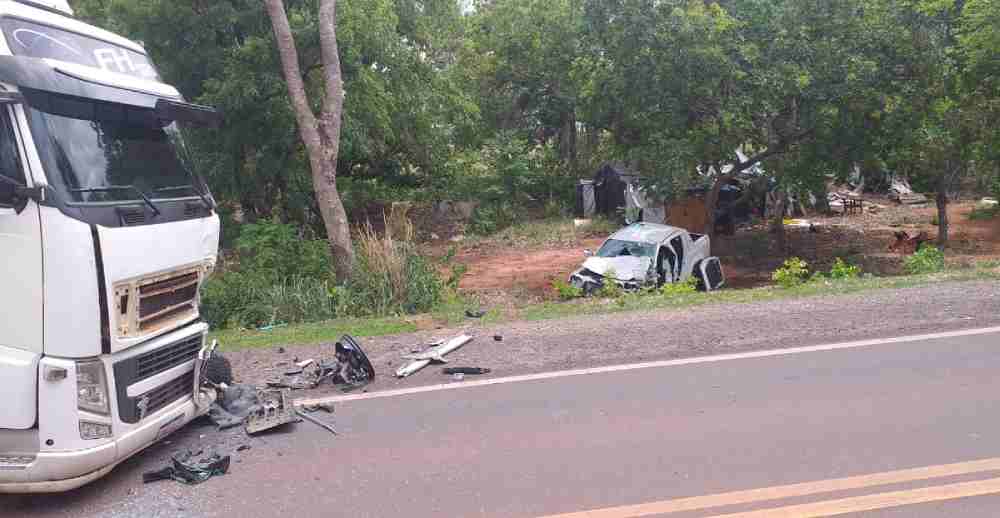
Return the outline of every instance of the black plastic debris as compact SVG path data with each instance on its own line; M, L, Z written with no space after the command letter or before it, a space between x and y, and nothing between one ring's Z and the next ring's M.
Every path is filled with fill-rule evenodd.
M346 385L345 391L353 390L364 386L371 382L375 376L374 368L359 344L353 337L345 335L335 345L335 357L323 360L309 360L297 363L297 368L286 372L284 378L268 380L266 384L268 388L300 390L316 388L325 382Z
M195 456L189 452L180 458L173 456L171 465L155 471L143 473L143 483L149 483L164 480L174 480L189 485L197 485L214 476L223 475L228 472L230 465L230 456L221 456L217 454L195 461L190 460Z
M469 309L465 311L465 315L470 318L478 319L483 318L486 314L486 312L481 310L473 310Z
M498 334L493 336L494 341L498 342L502 342L503 340L503 336Z
M487 368L471 367L449 367L442 370L443 374L448 375L460 374L467 375L481 375L490 373L491 369Z

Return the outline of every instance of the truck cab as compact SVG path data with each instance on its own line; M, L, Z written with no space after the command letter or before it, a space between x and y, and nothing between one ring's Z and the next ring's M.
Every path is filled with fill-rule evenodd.
M5 267L0 274L0 391L5 404L0 416L0 492L46 492L73 489L101 476L122 461L207 411L215 393L201 389L199 354L204 356L207 327L199 318L199 288L216 264L220 225L213 198L186 155L179 125L218 123L215 110L187 103L175 88L164 83L141 45L75 19L66 0L0 0L0 215L0 251Z

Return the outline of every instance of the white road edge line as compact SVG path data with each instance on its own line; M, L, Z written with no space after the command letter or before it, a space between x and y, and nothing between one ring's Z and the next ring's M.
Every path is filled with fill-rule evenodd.
M699 364L727 361L785 356L805 353L831 351L883 345L1000 333L1000 327L987 328L858 341L834 344L728 354L600 367L505 377L482 380L432 385L367 393L295 400L296 405L309 405L327 403L335 403L401 396L440 391L562 378L567 377Z

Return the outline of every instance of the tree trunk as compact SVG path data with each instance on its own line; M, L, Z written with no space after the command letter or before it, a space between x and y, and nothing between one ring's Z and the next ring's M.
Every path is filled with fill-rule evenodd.
M942 251L949 241L949 222L947 210L949 201L948 192L948 183L949 174L943 172L938 180L936 199L936 203L938 214L938 234L937 245Z
M271 21L291 102L295 113L300 136L308 154L316 198L331 247L337 279L343 281L349 278L353 267L354 255L346 212L337 188L337 161L341 128L341 119L344 95L338 47L336 39L336 0L321 0L319 8L319 25L325 94L322 114L317 118L311 107L300 70L298 54L282 0L264 0Z
M787 246L784 222L787 196L783 191L779 190L775 192L777 198L773 215L772 213L771 231L774 235L777 252L781 258L787 256Z
M713 240L716 236L716 211L720 192L722 187L732 180L733 176L721 174L721 167L718 163L712 166L715 167L718 175L714 182L712 187L706 195L705 203L706 219L706 227L703 232L708 235Z

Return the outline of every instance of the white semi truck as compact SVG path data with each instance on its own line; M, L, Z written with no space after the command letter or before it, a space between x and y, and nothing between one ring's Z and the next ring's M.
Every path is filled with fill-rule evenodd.
M199 318L199 288L216 264L220 225L214 201L204 181L190 168L177 125L209 125L219 122L215 110L187 103L175 88L163 83L141 45L77 20L66 0L0 0L0 225L0 487L0 492L51 492L72 489L106 474L117 464L206 412L216 395L200 386L207 327Z

